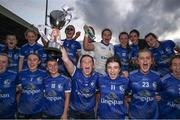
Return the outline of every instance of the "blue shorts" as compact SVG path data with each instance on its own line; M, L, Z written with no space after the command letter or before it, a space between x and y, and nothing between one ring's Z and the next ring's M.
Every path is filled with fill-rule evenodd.
M74 110L70 107L69 110L69 115L70 119L95 119L95 112L94 111L88 112L81 112Z
M42 118L42 112L38 112L40 113L30 114L28 114L18 113L17 116L18 119L38 119Z
M61 117L61 115L56 115L56 116L45 114L47 113L43 113L42 118L43 119L60 119Z

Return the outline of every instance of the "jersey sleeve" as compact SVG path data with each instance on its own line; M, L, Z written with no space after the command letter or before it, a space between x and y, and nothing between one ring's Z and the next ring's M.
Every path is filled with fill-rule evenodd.
M20 52L19 56L21 57L25 57L24 52L25 51L23 45L20 49Z
M77 52L81 51L81 45L78 41L77 44Z
M65 86L65 93L67 93L71 92L71 83L69 79L66 79Z
M174 41L170 40L168 40L168 45L172 47L173 48L176 46Z
M81 77L81 70L78 68L74 66L75 67L74 71L71 76L72 76L72 79L77 79L80 75Z

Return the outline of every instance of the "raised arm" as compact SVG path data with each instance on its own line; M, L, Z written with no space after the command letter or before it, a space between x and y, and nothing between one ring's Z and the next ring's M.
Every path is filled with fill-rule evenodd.
M89 51L95 50L94 49L94 44L93 43L89 41L89 37L87 32L86 32L88 28L88 27L86 24L84 27L85 35L84 33L83 46L84 50Z
M71 60L70 60L64 47L62 46L60 49L62 53L62 59L66 68L70 75L72 75L75 69L75 67Z
M41 42L42 42L44 47L48 47L48 43L42 36L41 38Z
M78 38L80 38L78 37L82 34L81 33L79 30L78 33L77 31L73 39L74 40L76 40Z

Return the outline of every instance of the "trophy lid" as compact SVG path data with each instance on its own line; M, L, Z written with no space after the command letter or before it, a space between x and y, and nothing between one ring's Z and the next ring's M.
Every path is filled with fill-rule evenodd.
M58 10L53 10L50 14L50 23L53 28L56 28L61 29L66 23L66 15L64 11Z

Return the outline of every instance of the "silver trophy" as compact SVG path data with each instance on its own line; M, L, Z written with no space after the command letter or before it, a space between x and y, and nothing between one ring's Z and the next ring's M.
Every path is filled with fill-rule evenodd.
M68 10L62 9L64 10L54 10L50 13L49 18L50 22L50 26L46 25L38 25L37 27L39 32L41 36L47 43L46 47L45 45L45 50L48 55L52 57L56 57L56 58L61 56L60 48L62 44L61 40L60 31L61 29L71 21L72 17L71 13L68 12L72 10L71 8L66 9ZM45 30L46 28L46 32L45 34Z

